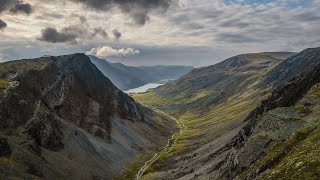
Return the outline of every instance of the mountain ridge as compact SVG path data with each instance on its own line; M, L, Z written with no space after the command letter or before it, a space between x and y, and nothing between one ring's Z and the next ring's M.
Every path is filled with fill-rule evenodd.
M162 80L171 79L176 79L189 72L194 67L188 66L165 66L161 65L153 66L136 66L138 67L131 66L127 66L123 64L119 63L111 63L104 59L100 59L94 56L89 56L92 62L103 72L106 77L110 78L113 83L121 90L127 90L136 88L149 83L154 83Z
M180 120L184 122L188 129L177 143L181 148L170 151L167 156L155 163L151 169L145 174L145 179L155 179L159 178L170 179L230 179L234 178L245 179L264 177L266 179L274 173L278 177L284 175L290 178L290 173L285 173L287 166L281 165L281 175L272 166L278 166L278 161L273 161L272 158L279 158L280 163L289 155L278 153L279 149L284 148L281 144L282 137L274 140L273 136L278 136L295 140L290 134L301 133L297 127L298 120L293 119L291 123L287 118L282 120L272 119L272 115L276 113L279 117L287 117L297 118L294 114L284 115L277 113L289 110L299 114L308 113L312 107L310 116L314 117L318 112L316 109L317 105L310 105L310 99L296 107L286 107L278 109L277 101L283 102L283 106L290 106L300 101L310 89L317 85L317 69L312 71L313 61L320 65L319 56L307 55L306 50L298 54L290 53L280 59L269 57L260 53L256 54L250 54L251 60L244 55L235 56L215 65L194 70L178 80L155 89L146 93L132 96L138 101L149 107L156 107L175 116ZM292 80L288 75L288 81L266 87L263 83L277 69L282 73L283 65L292 59L303 62L310 68L299 68L299 63L289 68L293 70L296 76ZM248 118L256 119L256 111L262 113L273 113L263 121L259 118L255 130L251 128ZM261 103L267 102L276 94L276 100L272 109L259 108ZM289 141L289 152L298 153L290 148L294 147ZM308 119L303 118L304 126L308 126ZM320 120L314 118L315 128ZM284 128L284 133L279 133L279 127ZM320 52L316 47L314 53ZM269 147L275 143L277 147ZM249 134L254 130L254 136ZM273 153L272 148L278 149ZM303 80L299 80L300 73ZM261 170L262 174L255 174ZM292 174L298 175L293 170ZM312 167L310 171L316 171ZM272 144L268 145L269 139ZM311 157L304 157L310 160ZM305 135L309 138L313 136ZM316 153L316 148L312 154ZM283 124L277 126L277 123Z
M9 147L4 156L0 156L0 163L3 168L1 178L14 177L43 178L54 179L58 178L91 179L99 178L106 179L112 179L121 175L127 165L141 154L153 148L166 143L166 139L175 129L176 125L168 118L142 106L117 88L95 66L85 54L74 54L55 57L43 57L38 59L14 61L0 64L0 79L6 82L0 89L1 100L0 109L0 136L5 147Z

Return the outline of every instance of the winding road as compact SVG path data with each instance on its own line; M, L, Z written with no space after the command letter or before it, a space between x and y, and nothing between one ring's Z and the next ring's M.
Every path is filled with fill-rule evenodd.
M149 160L145 162L144 166L140 169L136 176L136 180L141 180L141 179L143 175L150 166L155 162L163 155L166 153L170 152L173 148L176 145L177 141L182 134L187 128L183 122L181 121L179 121L175 118L171 116L169 116L172 120L176 121L176 122L179 126L180 130L179 132L172 135L170 139L168 139L166 146L164 146L160 152L156 153L155 154L152 159ZM161 112L161 113L166 115L165 113ZM157 110L158 112L160 111L158 110ZM172 142L174 143L171 143Z

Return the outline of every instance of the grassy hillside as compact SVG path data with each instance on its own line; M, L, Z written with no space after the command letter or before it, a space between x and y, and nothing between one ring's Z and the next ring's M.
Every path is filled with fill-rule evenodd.
M217 150L236 135L243 125L243 121L250 112L264 99L268 96L270 89L261 89L259 84L263 79L274 67L293 54L291 53L259 53L257 54L248 54L236 56L226 60L216 65L204 68L196 69L178 80L156 89L143 94L132 95L136 100L149 107L158 108L182 120L188 128L178 142L176 147L153 166L144 178L179 178L190 179L194 177L208 178L213 176L214 167L219 161L220 155L214 152Z
M319 109L320 105L320 84L316 84L312 88L295 106L278 108L269 112L259 120L258 127L255 131L253 136L258 137L254 141L261 141L263 133L263 139L270 139L270 144L267 152L249 167L249 169L242 173L237 179L248 179L252 178L265 179L278 179L282 178L289 179L319 179L320 165L320 142L319 138L320 134L320 113ZM253 145L246 147L246 149L254 149Z

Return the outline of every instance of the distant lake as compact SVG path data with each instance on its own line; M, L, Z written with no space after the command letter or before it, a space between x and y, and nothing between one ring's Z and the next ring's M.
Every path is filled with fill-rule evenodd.
M146 92L151 89L156 88L164 84L156 83L150 83L145 85L144 85L134 89L132 89L125 91L124 92L128 94L133 93L142 93Z

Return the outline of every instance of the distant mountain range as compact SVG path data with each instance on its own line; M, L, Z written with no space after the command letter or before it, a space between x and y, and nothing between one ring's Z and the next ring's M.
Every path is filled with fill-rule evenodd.
M136 88L145 85L145 84L158 82L162 80L172 80L177 79L191 71L194 68L190 66L144 66L137 67L129 66L119 63L113 63L106 61L108 60L98 58L94 56L89 56L92 62L99 68L101 72L113 82L119 89L123 90L127 90Z

